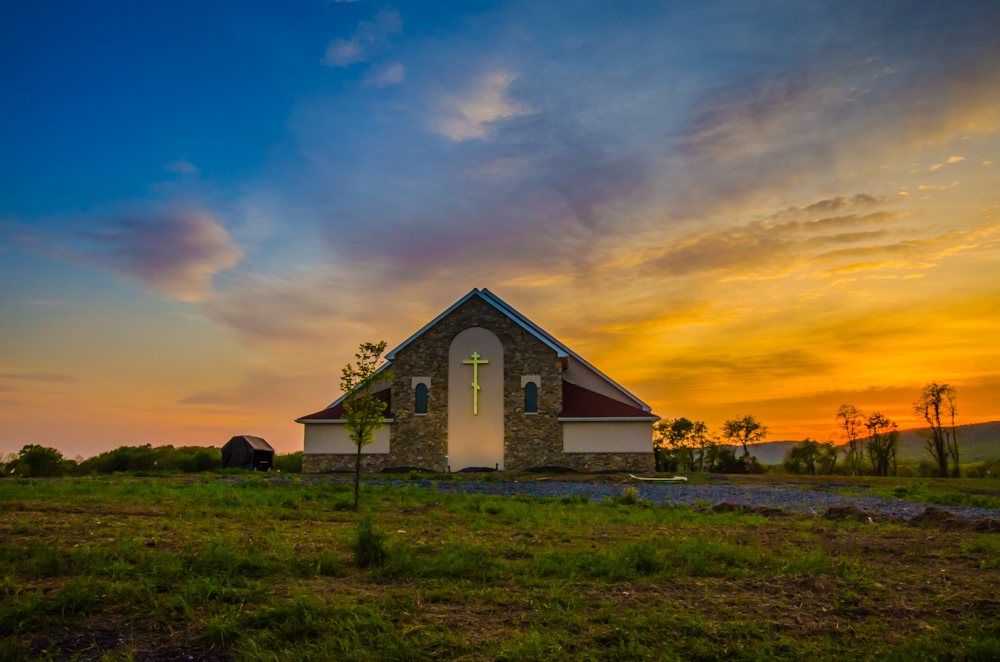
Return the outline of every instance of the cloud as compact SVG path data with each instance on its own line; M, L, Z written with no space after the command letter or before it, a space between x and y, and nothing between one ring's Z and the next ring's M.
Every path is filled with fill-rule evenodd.
M405 77L405 70L403 65L398 62L391 62L385 64L374 66L369 69L364 82L364 86L383 88L401 83Z
M42 372L20 373L0 372L0 379L4 379L53 383L75 383L80 381L77 377L63 374Z
M667 276L677 276L708 272L732 271L747 272L775 267L786 268L799 264L810 256L809 247L831 244L854 243L880 238L888 233L884 230L815 235L816 233L852 226L885 223L898 219L901 215L895 212L877 212L865 215L855 214L802 221L789 221L777 224L759 221L684 237L672 242L644 264L643 270Z
M436 121L435 130L455 141L474 139L487 140L491 133L491 124L500 120L530 114L532 110L510 98L509 87L516 77L512 74L500 71L488 73L480 77L465 94L447 96L442 105L442 109Z
M965 159L965 158L961 156L950 156L946 161L947 164L951 164L958 163L966 160Z
M402 31L402 20L399 12L387 8L379 11L373 21L361 21L349 39L337 38L328 45L322 62L325 66L344 68L356 63L368 61L372 56L386 47L391 36Z
M163 168L168 171L180 174L197 174L200 170L185 158L183 158L170 163L164 164Z
M178 212L169 214L146 216L131 216L102 220L100 230L75 233L89 245L85 253L97 264L143 280L156 290L173 298L185 301L201 301L207 299L211 290L211 279L214 274L232 268L242 258L242 252L231 239L226 229L209 214L202 212Z

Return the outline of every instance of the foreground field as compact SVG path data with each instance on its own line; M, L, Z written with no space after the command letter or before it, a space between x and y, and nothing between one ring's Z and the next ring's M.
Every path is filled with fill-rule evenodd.
M577 497L544 499L452 494L401 485L365 488L362 514L351 512L347 486L223 479L179 480L123 478L58 482L0 482L0 659L268 660L581 659L605 660L824 659L990 660L1000 658L1000 535L790 516L706 512L686 507L653 507L631 496L594 504Z

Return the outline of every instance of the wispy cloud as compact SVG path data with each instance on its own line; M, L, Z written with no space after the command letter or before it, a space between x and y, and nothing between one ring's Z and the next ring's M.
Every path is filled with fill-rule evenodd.
M398 11L387 8L379 11L372 21L361 21L349 39L337 38L328 45L322 62L325 66L344 68L356 63L369 61L369 59L387 46L391 37L402 31L402 19Z
M456 95L449 95L444 99L435 127L438 132L456 141L472 139L488 139L491 134L491 124L500 120L530 114L531 109L511 98L509 89L516 76L507 72L488 72L478 78L466 92Z
M242 253L223 226L206 212L187 211L167 214L144 216L129 216L101 220L97 230L75 233L90 246L85 253L99 264L142 280L161 293L183 301L201 301L207 299L211 290L211 279L214 274L231 268L239 262Z
M377 65L370 68L366 75L364 83L365 86L381 88L389 87L401 83L405 77L405 68L400 62L391 62L383 64Z
M163 165L164 170L175 173L189 175L198 174L199 170L197 167L185 158L180 159Z
M38 382L53 383L75 383L80 381L78 378L71 375L43 372L18 373L6 372L0 372L0 379Z

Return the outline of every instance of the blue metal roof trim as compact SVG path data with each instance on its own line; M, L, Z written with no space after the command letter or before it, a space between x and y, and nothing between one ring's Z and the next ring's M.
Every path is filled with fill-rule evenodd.
M578 354L570 349L560 341L556 339L532 322L523 315L486 288L481 293L491 299L497 304L505 309L508 313L522 322L522 326L531 325L536 335L541 334L557 345L564 352L571 355L641 406L644 411L651 411L651 407L591 364Z
M560 358L571 356L579 361L639 405L645 411L651 411L651 407L591 364L582 357L545 331L486 288L481 289L475 288L468 293L406 340L384 356L387 361L392 361L398 351L405 347L474 295L477 295L515 321L523 328L555 351ZM343 401L347 394L343 394L327 408L333 407ZM381 366L377 372L380 372L389 366L389 362Z

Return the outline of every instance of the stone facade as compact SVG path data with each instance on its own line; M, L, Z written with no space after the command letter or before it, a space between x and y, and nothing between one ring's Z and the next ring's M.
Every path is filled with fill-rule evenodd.
M655 468L654 453L623 452L609 453L563 453L563 424L558 420L563 408L563 375L566 365L555 350L481 297L471 296L403 348L397 350L389 368L394 376L391 386L393 422L390 427L390 453L362 455L362 472L373 473L389 468L406 467L441 472L448 471L449 352L455 337L467 329L478 327L489 331L498 338L503 348L503 461L505 470L518 471L545 466L563 467L580 471L611 471L652 472ZM354 470L355 454L305 454L303 458L303 472L349 471ZM523 376L540 376L540 385L537 394L537 413L525 413ZM429 382L426 414L415 414L415 377Z
M542 466L558 466L585 472L620 471L638 473L653 473L655 469L654 455L650 453L560 453L558 458L548 458L541 463L528 465L521 469ZM355 468L355 455L342 454L305 454L303 458L303 473L353 472ZM361 470L365 473L377 473L388 467L406 466L393 459L391 455L362 455Z
M557 466L568 468L583 472L592 472L615 471L638 473L653 473L655 469L655 453L562 453Z
M356 454L303 454L302 463L302 473L322 473L348 471L353 472L355 468ZM361 461L361 471L367 473L377 473L390 466L396 466L389 463L390 455L369 455L363 454Z
M562 363L555 351L526 330L515 321L478 297L471 297L408 345L397 352L391 366L395 377L392 386L393 416L390 466L418 467L442 472L447 470L448 376L449 349L454 338L465 329L478 326L489 330L499 338L504 348L504 462L506 470L515 471L533 467L560 463L562 456L562 430L558 418L562 408ZM524 392L520 378L527 374L541 375L541 387L538 392L538 414L524 414ZM431 386L428 392L428 414L416 415L412 377L431 377Z

